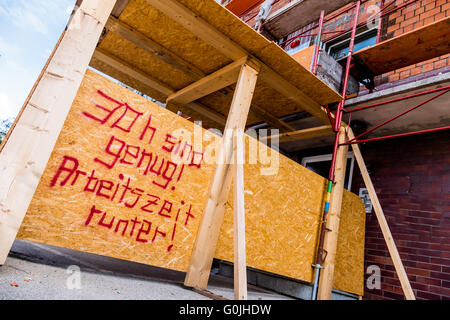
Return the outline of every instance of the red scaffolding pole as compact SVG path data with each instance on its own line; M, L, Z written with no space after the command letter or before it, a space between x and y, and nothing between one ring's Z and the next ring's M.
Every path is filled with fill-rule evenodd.
M338 105L338 109L336 113L335 120L333 124L333 128L335 132L335 139L329 174L328 182L327 195L321 221L319 228L319 239L318 248L316 254L315 263L313 266L315 269L315 277L313 289L312 299L316 300L317 296L319 279L320 279L320 271L323 267L324 262L326 258L327 253L324 249L326 227L328 212L330 205L329 200L331 197L335 175L335 170L337 153L339 146L339 138L341 126L342 113L343 113L342 109L344 105L348 82L350 67L351 64L357 26L358 22L361 0L356 2L353 28L351 36L349 50L347 58L347 67L345 70L345 75L343 87L343 94L342 92L343 100Z
M375 141L393 138L403 137L425 133L447 130L450 130L450 126L445 126L447 127L442 127L417 131L385 136L372 138L354 141L349 141L345 143L341 144L342 145L347 145L356 144Z
M409 95L402 97L397 98L388 100L365 106L352 109L349 110L345 109L344 112L348 113L352 113L358 111L375 107L391 103L408 99L419 96L428 94L445 90L450 89L450 86L447 86L439 88L424 91L422 92Z
M358 108L351 110L346 111L351 114L353 112L377 106L386 104L391 102L403 100L422 95L427 94L434 92L443 91L409 109L393 117L370 129L360 134L346 143L340 144L343 145L374 141L378 140L398 137L411 135L443 130L450 128L450 127L444 127L424 130L407 133L393 135L381 137L359 140L359 138L370 133L379 128L418 108L439 97L450 91L450 86L446 87L430 90L415 94L400 98L390 100L367 106Z
M385 10L395 2L394 0L385 6L381 9L379 17L381 25L381 20L383 17L410 5L418 1L419 0L412 0L405 3L386 12L382 12ZM304 37L313 36L317 34L303 35L306 33L319 27L318 23L291 38L284 41L279 44L281 47L285 47L291 43L291 42L300 37ZM322 32L322 34L327 34L338 33L338 34L326 40L328 41L332 40L352 30L354 28L350 28L342 31L332 31ZM328 22L337 17L352 10L356 5L356 4L343 11L335 14L331 16L324 19L324 23ZM357 29L358 28L366 24L367 24L368 20L365 20L357 25ZM368 1L368 0L361 2L364 3ZM381 32L379 28L379 32ZM377 42L379 42L379 38Z

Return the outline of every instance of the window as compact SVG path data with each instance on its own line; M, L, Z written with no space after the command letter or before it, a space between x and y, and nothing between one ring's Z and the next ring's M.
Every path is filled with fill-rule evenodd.
M330 169L331 163L332 154L325 154L327 155L322 155L303 158L301 164L305 167L318 174L325 178L328 178ZM354 166L354 157L353 152L348 152L346 171L345 189L351 190L352 178Z
M336 61L348 55L348 53L350 42L350 36L347 34L343 36L326 44L329 53ZM358 33L355 38L354 53L365 48L376 44L377 33L377 29L372 30L368 30Z

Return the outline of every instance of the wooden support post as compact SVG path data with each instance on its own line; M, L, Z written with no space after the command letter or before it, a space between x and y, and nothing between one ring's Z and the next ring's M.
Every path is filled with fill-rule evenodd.
M341 208L345 182L346 167L348 152L348 146L339 146L336 157L335 178L335 183L332 190L330 202L330 207L326 224L326 230L324 244L323 248L326 253L326 258L323 265L324 268L321 270L317 297L320 300L330 300L331 296L334 279L334 273L336 257L338 235L339 229ZM344 143L346 140L346 135L345 128L341 128L339 135L339 143Z
M60 43L34 91L31 95L14 129L0 154L0 264L4 263L21 224L63 125L87 68L104 26L117 0L84 0L74 14Z
M374 187L371 180L366 166L359 148L358 144L352 144L352 148L363 178L366 187L373 205L374 210L389 252L402 287L404 293L407 300L415 300L415 296L403 265L398 251L389 228L388 224L381 206ZM351 128L348 128L348 137L350 140L355 138Z
M233 135L236 130L244 130L248 115L251 102L256 84L258 72L254 67L244 64L241 69L230 109L221 144L221 149L217 157L217 161L204 210L192 253L185 280L185 285L202 289L207 287L211 266L217 243L225 209L225 204L228 199L231 186L232 172L230 163L233 155Z
M244 189L244 135L242 130L236 130L234 137L234 166L233 170L234 190L233 194L234 204L234 214L233 218L234 228L234 296L236 300L247 300L247 286L246 263L246 251L245 228L245 212Z

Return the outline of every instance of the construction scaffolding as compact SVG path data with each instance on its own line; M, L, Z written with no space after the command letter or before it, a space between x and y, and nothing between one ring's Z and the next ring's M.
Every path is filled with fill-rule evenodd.
M374 206L376 214L406 298L414 300L414 295L357 143L359 143L450 128L446 127L361 140L361 137L442 95L450 91L449 87L413 95L417 96L438 92L435 96L418 105L355 137L350 127L351 121L343 122L343 115L388 103L394 100L354 109L345 109L349 77L352 75L373 90L373 77L389 69L374 69L378 62L369 58L377 55L386 42L380 42L380 33L374 47L354 53L355 39L362 0L356 2L343 11L326 18L337 3L320 2L331 6L321 8L318 24L280 44L285 47L300 37L317 37L313 56L312 73L297 62L278 45L261 36L213 0L151 0L141 1L113 0L103 1L83 0L79 5L25 104L12 130L1 146L0 164L14 163L15 171L4 175L5 184L9 186L0 199L7 199L3 209L11 213L5 221L0 216L0 262L4 261L15 238L80 85L86 69L90 66L166 104L167 109L204 122L205 127L218 127L226 132L221 140L224 146L217 158L224 160L234 158L236 164L243 163L242 137L236 136L236 132L262 121L282 131L280 135L268 139L304 139L334 134L334 144L324 203L317 234L318 241L313 266L315 273L312 299L330 299L333 288L341 209L343 202L345 173L348 149L351 145ZM233 181L235 290L235 299L246 299L246 257L244 187L244 170L242 165L234 165L223 160L215 167L187 271L185 286L206 289L228 197ZM341 62L344 67L342 92L338 93L316 76L322 39L325 22L352 10L354 14L352 29L336 32L337 36L351 31L348 55ZM389 41L389 46L401 52L401 46L436 31L440 36L427 38L426 46L431 42L438 43L449 33L440 31L450 23L448 18ZM322 126L298 131L280 118L300 111L306 111L321 122ZM443 45L425 55L420 55L420 60L450 52L449 41L444 41ZM52 123L52 128L29 133L29 123ZM395 9L388 10L394 1L388 4L383 1L381 17L391 13ZM29 154L30 145L40 145L39 151ZM390 71L403 65L399 63L388 66ZM317 33L304 35L317 28ZM329 107L337 103L336 111ZM415 2L410 1L396 10Z
M335 34L329 41L351 31L348 55L339 61L344 67L343 88L342 93L343 99L338 104L335 118L331 113L329 107L325 105L330 122L335 133L335 139L329 176L329 182L320 231L320 238L315 264L316 273L312 299L329 299L331 290L325 287L329 280L321 280L330 276L327 272L333 272L325 264L328 251L325 241L327 232L338 228L339 220L334 217L333 221L327 222L333 188L337 183L335 175L336 164L339 159L338 150L343 147L352 145L359 166L362 173L371 198L375 206L375 211L381 227L404 292L407 299L414 299L414 295L391 235L383 213L360 152L356 144L392 138L450 129L448 126L366 139L360 138L439 97L450 91L449 86L402 97L348 110L344 108L346 97L349 75L354 76L360 83L364 83L371 93L375 87L374 77L381 74L449 53L450 49L450 42L448 30L450 25L450 18L446 18L381 43L381 18L417 2L413 0L388 10L396 1L392 1L387 4L381 0L380 12L376 16L362 22L358 22L361 4L368 1L360 0L343 10L325 18L325 9L320 12L319 22L281 43L281 47L287 47L299 38L306 37L314 37L316 46L313 55L312 72L316 75L322 38L323 34ZM435 92L439 92L434 96L364 132L355 137L350 128L352 113L358 111ZM354 53L355 34L358 28L366 24L371 19L379 19L376 45ZM325 23L353 10L353 23L352 28L341 31L334 31L324 32L323 28ZM347 138L344 143L340 133L342 125L346 127ZM348 124L342 122L343 113L349 114ZM302 27L308 23L313 22L308 20L305 24L297 24L295 29ZM410 54L410 47L414 47L414 55ZM321 279L320 272L325 273ZM315 29L316 33L310 34ZM331 251L336 250L332 246ZM297 4L293 3L291 7Z

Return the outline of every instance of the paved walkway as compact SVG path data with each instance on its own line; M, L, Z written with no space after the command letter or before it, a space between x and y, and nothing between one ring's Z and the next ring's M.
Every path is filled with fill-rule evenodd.
M127 300L156 299L198 300L211 299L211 297L203 295L183 287L184 273L163 269L126 261L24 241L16 240L11 253L4 265L0 267L0 299L50 299L54 300L77 299L114 299ZM215 294L233 300L233 287L232 279L216 276L211 276L208 290ZM284 296L255 287L249 285L249 300L267 300L290 299Z

